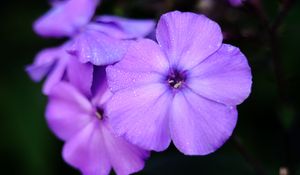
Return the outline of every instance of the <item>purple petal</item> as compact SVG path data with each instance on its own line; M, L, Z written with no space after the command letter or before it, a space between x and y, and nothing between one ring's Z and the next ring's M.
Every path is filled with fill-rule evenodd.
M107 102L107 115L109 119L110 123L116 134L123 136L129 141L134 144L139 146L144 149L149 150L161 151L167 148L170 142L170 138L169 134L167 110L172 97L172 95L166 91L170 90L163 84L152 84L150 85L130 88L116 92L111 99Z
M107 69L108 74L107 75L109 86L113 92L130 87L145 85L153 83L158 83L164 81L164 73L168 71L168 64L167 60L157 44L153 40L143 39L135 42L131 45L127 53L124 58L120 62L113 66L109 66Z
M74 58L69 61L67 71L68 75L68 79L70 83L74 86L83 94L87 97L91 97L92 93L91 92L92 83L93 79L93 65L92 65L88 63L85 64L78 61L78 60Z
M108 88L106 76L105 67L99 66L95 66L94 70L93 79L92 91L93 97L92 102L94 105L94 106L105 109L107 101L110 99L113 94L112 93Z
M144 165L144 160L149 157L149 152L146 151L131 144L121 137L116 137L116 136L112 134L111 129L107 121L103 121L102 133L103 133L108 154L109 154L110 160L116 174L131 174L140 170L143 169Z
M166 13L159 20L156 33L157 39L162 48L165 52L172 66L179 67L185 70L188 70L192 67L198 64L202 61L207 57L213 53L221 46L222 42L222 34L219 25L205 16L187 12L183 13L176 11L174 12Z
M51 90L53 86L60 82L62 80L65 73L71 56L64 51L63 52L57 60L57 63L56 63L54 68L51 71L48 76L44 84L43 89L43 93L47 95Z
M85 31L78 35L74 40L71 46L69 47L68 51L74 55L78 57L81 62L84 63L90 62L95 65L105 65L114 63L120 60L125 54L128 48L130 41L122 40L117 39L109 36L101 32L98 32L94 30L85 30Z
M92 89L93 96L97 96L98 93L99 95L99 91L100 91L104 91L101 89L105 89L104 90L108 88L107 85L105 66L94 66L93 78ZM100 92L100 96L101 96L101 92Z
M129 143L122 138L114 136L111 132L109 126L106 121L100 121L96 119L88 125L79 133L65 144L63 151L63 156L66 162L79 169L80 169L83 174L94 175L108 175L112 166L117 174L130 174L136 172L140 170L144 167L144 159L148 157L149 153Z
M74 167L79 169L84 175L108 175L111 169L111 165L108 153L106 150L105 142L105 138L101 130L100 122L93 121L84 128L84 129L65 143L63 150L63 154L64 160ZM99 120L96 117L95 120Z
M249 96L251 89L252 80L251 71L246 58L240 51L239 49L233 46L229 45L223 44L220 49L200 64L191 70L190 71L189 79L187 83L189 87L198 93L205 97L218 102L229 105L236 105L241 103Z
M78 30L89 22L93 15L95 11L98 4L99 0L68 0L56 4L55 6L43 16L38 19L34 24L34 29L39 35L47 37L56 37L73 36Z
M187 89L184 91L176 94L173 101L170 114L170 121L169 125L170 129L171 137L176 147L183 153L187 155L205 155L210 153L216 150L223 145L226 140L230 137L236 124L237 118L237 111L235 107L227 106L206 99Z
M96 18L96 21L101 24L98 26L102 26L101 31L111 36L121 39L126 39L144 37L151 33L154 30L155 24L154 20L145 20L131 19L114 16L104 15Z
M34 81L39 81L43 79L44 77L48 75L43 87L43 92L44 94L48 94L52 87L63 79L64 74L68 64L70 57L70 56L65 50L65 48L68 43L62 46L54 48L49 48L41 51L36 57L34 63L26 68L26 70L30 76Z
M144 148L159 151L166 149L170 142L169 134L169 130L167 126L167 114L168 104L171 99L171 95L166 91L170 90L163 84L163 73L168 71L168 63L162 52L157 44L150 40L139 40L132 44L124 58L118 63L113 66L108 66L107 71L108 83L110 88L115 94L109 101L107 105L108 116L115 131L118 135L123 135L131 142ZM142 113L144 117L140 117Z
M33 80L37 82L42 80L49 72L59 56L60 56L61 52L61 48L59 47L55 48L49 48L45 49L38 53L33 64L26 67L26 70L29 75L32 79Z
M64 140L68 140L72 136L78 132L88 124L91 120L91 114L93 110L91 105L89 101L82 95L74 87L67 83L61 82L52 88L49 94L49 101L47 106L46 115L49 126L58 137Z

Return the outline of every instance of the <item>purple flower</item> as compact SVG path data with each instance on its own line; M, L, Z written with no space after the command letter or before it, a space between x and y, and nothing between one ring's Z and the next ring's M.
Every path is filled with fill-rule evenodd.
M219 25L204 16L191 13L183 13L176 11L163 15L158 23L156 34L158 44L151 40L142 39L132 44L124 58L116 64L107 68L108 84L114 94L107 104L107 113L113 129L115 133L124 137L131 142L149 150L161 151L167 148L172 140L177 148L186 155L206 155L218 149L230 137L237 122L237 113L236 106L244 101L250 93L252 80L250 68L245 57L238 48L227 44L222 44L222 35Z
M61 80L68 65L69 59L71 57L79 59L82 63L90 62L97 65L105 65L113 63L121 59L127 50L130 41L128 39L143 37L150 33L153 29L155 25L154 20L136 20L110 16L99 16L96 22L91 22L82 28L81 32L73 36L73 38L62 46L55 48L45 49L38 54L33 64L25 68L33 80L39 81L47 75L49 76L44 87L43 91L46 95L54 84L58 83ZM68 50L72 55L68 54Z
M35 32L42 36L47 37L59 37L72 36L78 32L84 26L89 23L95 12L96 8L100 1L101 0L64 0L62 1L54 1L52 9L45 14L37 20L34 24L34 28Z
M63 149L63 157L66 162L78 169L85 175L108 175L112 167L117 174L130 174L138 171L142 169L144 165L144 160L149 156L149 152L143 150L131 144L124 139L116 136L111 132L111 128L106 116L106 102L111 97L111 93L107 87L105 75L105 71L103 67L93 69L92 64L83 64L73 59L70 70L67 75L70 82L60 82L52 88L49 94L49 101L46 114L48 125L57 136L66 142ZM93 78L93 71L94 73L94 81Z

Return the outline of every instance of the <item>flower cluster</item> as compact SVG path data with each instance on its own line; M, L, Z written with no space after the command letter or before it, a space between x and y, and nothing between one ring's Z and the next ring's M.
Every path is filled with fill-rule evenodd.
M106 15L102 16L95 16L95 12L101 0L51 0L52 9L34 23L34 29L36 33L44 37L68 37L67 41L60 46L46 49L37 54L34 63L25 69L33 80L39 81L47 77L43 87L43 92L49 99L46 111L46 118L49 126L56 136L65 142L62 155L65 161L86 175L94 175L109 174L112 168L118 174L130 174L141 170L144 166L144 161L150 156L149 151L164 151L172 141L181 152L187 155L206 155L218 149L230 137L237 122L237 111L236 106L244 101L251 91L251 72L247 60L237 47L222 43L222 34L219 25L205 16L187 12L183 13L176 11L164 14L158 22L156 30L156 41L144 38L154 30L155 24L154 20L138 20Z

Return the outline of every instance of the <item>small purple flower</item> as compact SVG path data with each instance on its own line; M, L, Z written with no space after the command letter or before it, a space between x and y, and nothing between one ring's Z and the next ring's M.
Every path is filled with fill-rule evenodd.
M154 20L136 20L110 16L101 16L97 18L96 22L91 22L82 28L82 31L73 36L67 43L62 46L55 48L45 49L38 54L33 64L25 68L34 81L39 81L47 75L50 75L44 87L43 91L46 95L54 84L58 83L61 80L68 65L69 58L78 59L83 63L90 62L96 65L105 65L113 63L121 59L127 50L130 39L144 37L152 31L155 25ZM67 54L67 51L72 54Z
M59 37L72 36L78 32L81 28L88 24L93 16L98 4L100 3L100 0L65 0L61 1L54 1L51 10L37 20L34 24L34 28L35 32L42 36L47 37Z
M49 94L49 101L46 114L48 125L57 136L66 142L63 149L63 157L66 162L78 169L85 175L108 175L112 167L117 174L130 174L141 170L144 166L144 160L149 156L149 152L143 150L131 144L124 139L116 136L111 132L111 128L106 113L106 101L111 97L111 93L107 87L105 75L105 68L99 67L94 70L92 64L82 64L74 60L67 75L70 82L60 82L52 88ZM91 82L93 79L93 85Z
M115 133L124 137L132 143L149 150L161 151L166 149L172 140L177 148L186 155L206 155L218 149L230 137L237 122L237 111L236 106L244 101L250 93L252 81L251 71L246 58L237 47L222 43L222 35L219 25L204 16L191 13L183 13L176 11L163 15L157 24L156 35L158 44L151 40L142 39L132 44L124 58L119 62L107 68L108 84L114 94L107 104L107 112L110 122Z

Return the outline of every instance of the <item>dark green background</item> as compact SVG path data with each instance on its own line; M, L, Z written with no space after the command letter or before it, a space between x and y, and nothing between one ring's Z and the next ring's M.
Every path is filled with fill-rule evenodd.
M239 120L233 135L237 135L248 152L260 162L269 174L278 174L280 166L288 166L292 173L300 175L300 119L299 114L300 90L300 6L299 2L294 4L279 30L279 40L284 78L285 76L288 83L284 85L288 96L284 102L279 99L270 46L266 31L260 23L251 8L233 8L224 2L218 1L216 6L209 10L199 9L196 0L166 0L106 0L99 9L99 13L107 13L139 18L158 18L162 12L175 9L186 11L204 12L211 18L217 21L225 33L235 36L224 41L240 47L247 57L252 68L253 76L253 89L251 95L239 108ZM0 6L1 38L0 101L0 139L0 174L21 175L67 175L79 174L79 172L68 166L61 158L62 143L48 130L44 117L44 111L47 99L41 92L41 84L35 84L28 77L24 71L25 65L30 64L38 51L46 47L59 45L64 40L44 39L34 34L31 27L34 20L47 11L48 7L47 0L31 0L21 1L12 0L2 1ZM172 146L166 151L162 153L153 153L145 168L140 174L193 174L216 175L247 175L256 174L252 166L240 153L231 138L223 147L214 153L207 156L197 156L191 157L182 155ZM274 20L278 11L279 3L275 0L264 0L265 10L271 20ZM240 37L239 33L248 37Z

